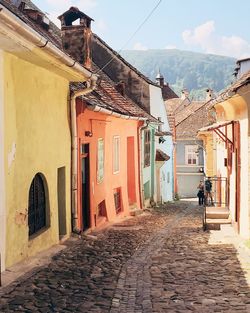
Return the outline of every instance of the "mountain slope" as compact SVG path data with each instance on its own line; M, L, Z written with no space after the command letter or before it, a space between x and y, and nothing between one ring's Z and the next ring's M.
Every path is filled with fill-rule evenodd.
M174 49L170 49L166 50L147 50L143 51L139 50L124 50L121 54L124 58L144 74L154 81L159 69L161 73L164 77L166 82L168 82L175 92L179 95L182 89L187 88L190 92L191 96L198 99L204 98L204 90L209 87L217 93L229 85L234 79L233 75L236 59L222 56L185 51Z

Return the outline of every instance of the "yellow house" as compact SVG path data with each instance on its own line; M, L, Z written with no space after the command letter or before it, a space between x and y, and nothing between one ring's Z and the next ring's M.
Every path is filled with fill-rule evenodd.
M249 117L250 95L250 71L246 71L244 74L238 75L237 80L227 89L214 100L211 103L211 108L215 110L217 122L200 130L200 136L206 137L205 142L209 142L209 151L208 155L209 159L206 163L213 164L213 168L210 173L216 176L227 177L228 181L228 202L232 223L241 236L249 239L250 216L249 175L250 146L249 135Z
M1 271L21 260L53 245L58 243L62 236L69 236L71 229L71 129L69 81L87 81L93 74L76 62L62 51L59 40L50 31L50 22L41 12L34 9L32 19L17 8L6 1L0 0L0 7L0 239ZM39 16L38 22L34 21L34 16Z

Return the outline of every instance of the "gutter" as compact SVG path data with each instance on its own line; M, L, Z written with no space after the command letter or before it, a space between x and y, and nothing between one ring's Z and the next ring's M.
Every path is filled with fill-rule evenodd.
M42 49L55 58L59 61L63 63L67 66L74 69L77 72L87 78L91 78L92 73L78 63L72 58L68 55L62 51L47 39L34 30L27 24L25 23L19 18L2 5L0 3L0 21L15 33L20 35L38 48ZM28 48L30 47L25 46Z
M81 232L80 231L77 225L78 217L78 173L77 168L78 162L78 137L77 128L76 105L76 98L87 94L92 92L96 86L97 76L93 75L88 82L88 87L84 89L74 92L70 100L71 123L71 140L72 140L71 144L72 148L71 167L71 198L72 204L71 202L72 222L72 231L77 233Z
M99 112L105 114L114 116L120 118L124 119L135 120L146 121L147 119L148 118L142 117L137 117L123 114L119 113L116 112L108 109L106 109L100 106L96 105L89 105L88 103L87 108L90 110L95 112Z
M148 119L143 125L138 128L138 169L139 173L138 178L139 176L140 199L141 209L144 209L144 204L145 206L144 199L144 191L143 176L143 172L142 157L141 152L142 154L142 148L141 150L143 136L142 135L143 131L148 128L149 124L149 123Z

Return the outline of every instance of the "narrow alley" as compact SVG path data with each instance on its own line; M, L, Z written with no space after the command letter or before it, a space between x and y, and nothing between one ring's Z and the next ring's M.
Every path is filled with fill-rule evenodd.
M0 312L8 313L13 312L40 313L51 312L80 312L119 313L176 312L250 312L250 287L247 282L250 272L250 262L245 264L244 269L240 262L240 256L234 245L212 238L212 232L203 232L202 225L202 209L192 202L182 202L177 205L171 204L148 212L143 215L119 223L75 241L54 257L50 264L25 275L16 282L0 291ZM245 262L250 259L244 258Z

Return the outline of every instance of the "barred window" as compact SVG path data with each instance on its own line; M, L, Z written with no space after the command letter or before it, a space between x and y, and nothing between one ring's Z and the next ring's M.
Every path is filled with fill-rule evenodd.
M36 174L32 181L29 191L28 215L28 219L29 235L30 236L36 233L41 229L46 226L46 199L44 183L41 174Z

